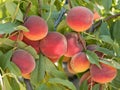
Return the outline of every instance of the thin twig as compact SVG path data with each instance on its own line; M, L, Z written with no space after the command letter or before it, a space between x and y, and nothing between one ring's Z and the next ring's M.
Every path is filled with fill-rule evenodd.
M24 22L26 20L27 16L32 4L33 3L29 2L27 7L26 10L25 14L23 20L24 18Z
M72 4L71 4L70 0L65 0L68 1L68 4L70 8L72 8Z
M116 18L120 16L120 13L114 15L112 15L104 19L103 20L103 21L107 21L111 19Z
M102 21L106 22L110 20L111 19L116 18L120 16L120 13L117 14L113 15L112 15L106 18L100 20L91 26L91 28L86 32L90 32L88 33L93 32L97 29L95 28L98 28L102 23Z
M31 85L30 80L26 79L24 79L24 81L26 85L26 89L29 90L33 90Z
M14 13L12 18L12 22L14 22L14 20L16 17L18 13L20 4L20 0L19 0L18 4Z
M86 45L82 37L81 38L81 34L79 32L77 33L79 41L83 47L84 49L85 51L86 49Z
M41 4L41 0L38 0L38 12L41 17L42 15Z

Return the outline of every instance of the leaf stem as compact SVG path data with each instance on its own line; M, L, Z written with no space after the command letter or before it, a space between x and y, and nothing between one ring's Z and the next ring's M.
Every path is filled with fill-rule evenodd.
M24 79L24 81L26 85L27 90L33 90L31 85L30 80L26 79Z
M86 46L85 42L81 36L81 34L79 32L77 33L79 41L80 42L84 49L85 50L86 50Z
M23 20L25 21L27 17L27 16L32 4L33 3L29 2L27 7L26 10Z
M41 0L38 0L38 12L41 17L42 15L41 4Z
M103 20L103 21L107 21L111 19L116 18L120 16L120 13L114 15L112 15L104 19Z
M15 19L17 14L19 10L20 2L20 0L18 2L18 4L15 11L13 15L11 23L12 22L14 22L14 18Z

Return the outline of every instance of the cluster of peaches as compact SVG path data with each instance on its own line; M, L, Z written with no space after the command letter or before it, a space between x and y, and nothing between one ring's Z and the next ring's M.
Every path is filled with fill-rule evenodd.
M62 56L69 58L70 58L68 62L68 70L72 73L76 74L77 73L85 72L86 70L90 71L88 76L89 76L92 81L102 84L105 83L110 82L114 79L117 73L117 69L113 67L103 63L100 63L101 68L100 68L94 64L90 63L90 62L87 57L83 46L82 44L83 43L85 43L84 39L82 43L81 43L79 40L79 36L78 33L83 32L89 29L93 23L94 14L93 16L93 14L88 8L80 6L78 6L73 8L67 13L66 21L67 25L75 32L71 32L67 33L64 35L58 32L48 32L48 27L46 22L45 21L45 20L38 16L31 16L26 19L24 23L24 26L28 28L30 30L27 32L22 31L16 34L15 35L16 32L11 35L10 36L9 38L13 40L20 40L27 44L27 45L31 45L37 52L37 53L41 53L47 57L54 63L58 61ZM26 51L21 49L18 49L14 51L11 61L15 63L20 69L23 76L24 77L28 75L34 70L35 66L35 61L32 55ZM95 51L95 48L91 45L92 46L87 46L87 49L92 51L96 53L100 57L99 52Z

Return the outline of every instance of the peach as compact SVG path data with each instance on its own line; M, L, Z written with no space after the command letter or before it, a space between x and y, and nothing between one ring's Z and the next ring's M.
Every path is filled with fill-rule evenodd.
M75 54L82 51L83 49L82 45L81 44L78 40L78 36L77 33L71 32L72 33L68 33L65 35L67 40L67 51L64 55L64 56L69 57L71 57Z
M90 64L90 63L87 58L86 54L84 52L80 52L80 53L75 54L72 58L70 62L71 68L77 73L83 72L87 70L88 68L89 70Z
M16 64L21 71L22 74L28 74L32 72L34 70L35 66L35 61L32 55L26 51L21 49L17 49L19 50L15 50L12 57L12 62Z
M77 73L76 72L75 73L70 64L70 60L67 64L67 69L69 73L73 74Z
M102 84L110 82L116 77L117 73L117 69L109 65L102 63L100 63L101 67L101 68L98 67L94 64L91 65L90 70L91 76L94 81L98 83Z
M32 41L28 39L25 37L23 37L23 42L27 44L28 45L32 46L36 51L38 53L40 53L40 50L39 45L40 41Z
M24 26L26 26L29 30L29 32L23 32L24 36L30 40L33 40L34 41L43 39L47 34L48 32L48 27L46 22L45 21L45 20L38 16L30 16L30 18L29 16L25 22L24 21Z
M3 36L3 34L0 34L0 38L4 37Z
M55 63L63 54L64 56L65 51L66 53L67 47L67 42L65 36L60 33L56 32L49 32L47 36L40 41L40 48L42 53L46 56L51 59L55 59L54 60Z
M22 40L23 38L23 33L21 32L13 32L9 37L10 39L15 41L18 40Z
M30 74L22 74L22 77L26 79L30 79Z
M72 8L68 13L66 19L67 25L75 31L77 32L81 32L85 31L90 28L93 23L93 15L92 11L85 7L81 6L79 6Z
M94 20L96 20L100 19L100 16L98 12L96 11L94 11Z

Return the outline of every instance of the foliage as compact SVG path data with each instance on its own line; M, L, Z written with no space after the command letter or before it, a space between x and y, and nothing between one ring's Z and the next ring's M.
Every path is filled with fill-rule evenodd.
M79 88L75 85L69 80L69 76L62 65L64 65L64 63L58 62L58 65L54 64L46 57L41 54L42 53L38 54L34 48L28 45L21 41L14 41L10 39L9 40L9 35L13 32L18 31L18 32L22 30L26 32L29 31L23 24L26 18L31 15L37 15L42 17L46 21L48 25L49 31L56 31L61 33L64 34L67 32L71 32L72 30L67 25L65 20L67 11L71 10L71 5L72 7L79 6L84 6L90 9L92 12L97 11L100 16L102 17L98 18L100 19L94 20L92 27L87 31L89 32L84 32L80 33L85 40L87 45L91 44L95 44L99 47L97 47L97 51L104 53L105 56L104 61L100 61L102 62L113 66L118 69L118 73L116 78L111 83L107 83L104 90L119 90L120 88L120 84L119 86L120 80L119 81L120 75L120 42L120 30L119 32L120 26L120 0L0 0L0 34L3 34L3 36L0 40L0 90L26 90L26 85L19 69L15 64L11 62L12 53L13 53L15 49L20 48L25 50L32 54L35 59L36 65L35 70L31 73L31 77L30 82L33 89L34 90L87 90L87 84L86 80ZM92 64L95 64L100 67L99 62L100 58L93 52L86 50L85 52L89 60ZM93 90L97 90L100 86L100 84L96 84L92 89ZM77 75L76 73L77 79L80 79L83 74L84 73L78 73Z

